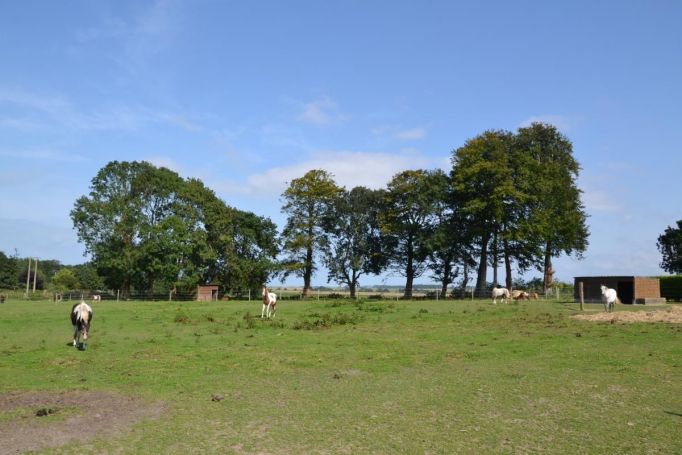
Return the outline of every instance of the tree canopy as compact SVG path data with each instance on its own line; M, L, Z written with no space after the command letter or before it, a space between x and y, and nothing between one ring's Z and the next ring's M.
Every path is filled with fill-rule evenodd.
M676 222L678 228L675 228L668 226L665 230L663 234L658 237L657 246L662 255L662 261L660 266L669 273L682 274L682 219Z
M109 287L128 293L133 289L146 290L180 288L191 290L198 284L217 282L226 290L250 285L256 287L255 280L261 280L262 276L245 276L238 271L245 268L244 264L262 259L235 255L235 249L241 230L235 228L234 219L246 216L229 207L199 181L194 179L185 180L169 169L156 167L146 162L114 162L107 163L92 180L90 194L77 200L71 214L79 239L92 256L92 261ZM262 240L257 249L272 258L277 254L270 239ZM255 224L266 224L271 231L271 223L266 219L255 217ZM248 244L255 239L247 235L240 240Z
M331 174L323 170L315 169L307 172L303 177L292 180L282 195L283 205L282 210L288 217L282 234L283 240L283 250L286 256L283 262L283 276L287 276L292 273L304 279L303 294L307 296L311 288L311 279L316 269L316 256L320 253L325 241L325 235L323 225L323 219L333 207L336 199L341 193L342 189L338 187Z

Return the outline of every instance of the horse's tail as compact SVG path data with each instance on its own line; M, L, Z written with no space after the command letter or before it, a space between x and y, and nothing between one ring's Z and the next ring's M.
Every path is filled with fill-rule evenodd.
M618 305L622 304L622 303L618 297L616 297L615 302L615 304L620 304Z

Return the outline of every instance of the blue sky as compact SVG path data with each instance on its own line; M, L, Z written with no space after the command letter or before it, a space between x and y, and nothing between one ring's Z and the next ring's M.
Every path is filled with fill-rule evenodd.
M3 2L0 9L0 251L76 264L85 260L68 215L76 199L87 192L95 173L110 160L144 160L171 168L184 177L199 177L230 205L268 217L283 226L280 196L287 183L313 168L327 169L341 185L383 187L400 170L419 168L448 168L452 150L486 129L516 129L535 120L553 123L571 140L582 171L579 181L589 218L590 245L582 261L564 257L556 261L557 277L567 282L577 275L661 275L656 238L682 216L682 26L682 3L676 1L468 2L343 1L233 2L198 0L194 1L37 1ZM327 276L319 274L313 284L324 284ZM402 283L398 275L387 281Z

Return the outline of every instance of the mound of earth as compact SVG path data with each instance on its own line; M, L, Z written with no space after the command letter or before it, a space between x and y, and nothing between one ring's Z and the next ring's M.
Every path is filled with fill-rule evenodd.
M127 430L142 419L158 419L164 409L162 403L150 403L137 398L110 392L92 391L52 392L16 392L0 394L0 454L20 453L48 448L60 447L73 441L81 442L105 435L114 435ZM87 431L75 431L82 427Z
M682 305L653 311L627 311L606 313L606 312L588 315L581 314L573 316L573 318L581 320L604 322L615 322L626 323L649 322L682 323Z

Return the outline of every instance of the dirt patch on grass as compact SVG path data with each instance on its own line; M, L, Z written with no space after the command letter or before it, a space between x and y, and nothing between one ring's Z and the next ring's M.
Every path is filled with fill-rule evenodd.
M613 322L626 323L649 322L682 323L682 306L673 306L668 308L651 311L619 311L608 313L602 313L587 315L582 314L573 316L574 319L602 322Z
M0 454L13 454L49 448L59 447L74 441L82 442L97 437L122 433L143 419L158 419L165 408L161 403L150 403L137 398L110 392L94 391L72 391L59 393L41 392L19 392L0 394Z

